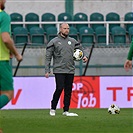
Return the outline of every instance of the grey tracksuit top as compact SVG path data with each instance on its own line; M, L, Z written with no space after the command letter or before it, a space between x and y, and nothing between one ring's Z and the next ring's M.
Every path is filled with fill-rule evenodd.
M78 48L83 50L83 53L84 51L81 45L74 39L70 37L63 38L59 33L58 36L53 39L47 44L45 60L45 73L50 72L50 67L52 56L53 58L53 73L59 73L74 74L75 72L75 63L73 59L73 53L75 48Z

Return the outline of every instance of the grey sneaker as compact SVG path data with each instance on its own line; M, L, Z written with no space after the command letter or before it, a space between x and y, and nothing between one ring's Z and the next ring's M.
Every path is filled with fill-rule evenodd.
M74 113L70 113L67 111L66 111L62 113L64 114L62 115L69 116L78 116L78 114Z
M56 111L54 109L50 109L49 115L50 114L51 116L55 116Z

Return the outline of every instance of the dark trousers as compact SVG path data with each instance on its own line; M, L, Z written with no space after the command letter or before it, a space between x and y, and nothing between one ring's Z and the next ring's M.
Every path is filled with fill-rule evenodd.
M69 109L71 97L72 90L72 86L74 77L74 74L55 74L56 88L55 92L54 92L52 101L51 102L51 109L54 109L55 110L61 94L63 89L64 89L64 105L63 109L64 111L68 111Z

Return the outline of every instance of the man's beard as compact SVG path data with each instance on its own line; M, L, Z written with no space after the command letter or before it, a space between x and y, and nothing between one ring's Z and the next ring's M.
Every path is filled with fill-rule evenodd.
M69 35L67 34L62 33L63 36L66 37Z
M4 10L5 8L5 6L3 4L1 7L1 10Z

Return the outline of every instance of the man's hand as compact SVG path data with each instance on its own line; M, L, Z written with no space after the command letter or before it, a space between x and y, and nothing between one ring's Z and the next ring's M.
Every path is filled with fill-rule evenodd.
M88 59L85 55L83 58L83 61L84 63L88 61Z
M19 63L20 60L21 62L23 58L22 55L18 54L14 57L16 58Z
M127 72L129 69L132 69L132 61L130 60L126 60L124 64L124 68Z
M45 75L46 78L49 78L50 73L47 72Z

